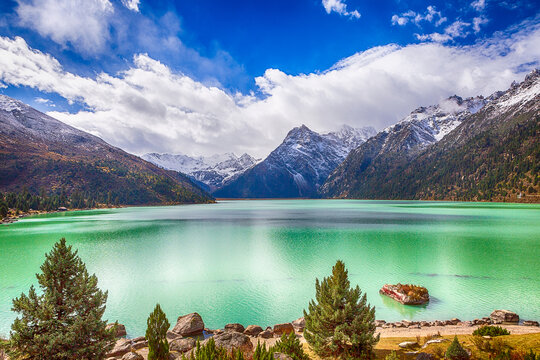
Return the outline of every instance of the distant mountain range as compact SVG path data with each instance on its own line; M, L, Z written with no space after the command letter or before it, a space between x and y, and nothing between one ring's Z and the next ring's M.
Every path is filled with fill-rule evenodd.
M238 157L232 153L207 157L150 153L143 156L146 161L112 146L94 136L69 126L9 97L0 95L0 191L19 191L26 187L33 192L79 191L99 199L112 198L119 204L138 204L212 201L208 191L221 198L315 198L415 199L540 202L540 113L540 71L534 70L519 84L515 83L506 91L499 91L488 97L462 98L454 95L436 105L418 108L402 120L378 133L371 127L356 129L346 125L336 132L320 134L303 125L292 129L279 146L261 161L247 154Z
M419 199L521 201L539 202L540 175L540 72L536 70L529 74L521 84L514 83L506 92L498 92L486 99L478 98L464 99L452 97L437 106L417 109L401 122L384 130L351 152L345 160L329 177L319 192L324 197L382 199Z
M181 154L167 154L149 153L142 156L142 158L162 168L181 172L189 176L193 179L201 186L209 191L213 191L223 186L228 181L256 164L259 161L246 153L238 157L233 153L218 154L206 157L202 156L196 157L192 157Z
M283 142L265 159L238 176L213 193L216 197L229 198L274 198L315 197L318 193L318 189L324 182L328 176L345 158L350 151L364 142L377 131L370 127L356 129L346 125L338 131L320 135L303 125L290 130Z
M49 193L64 193L69 194L76 191L99 202L109 201L119 204L151 204L208 202L213 198L185 176L177 172L165 170L108 144L97 137L69 126L19 101L0 94L0 192L19 191L25 188L34 193L44 190Z

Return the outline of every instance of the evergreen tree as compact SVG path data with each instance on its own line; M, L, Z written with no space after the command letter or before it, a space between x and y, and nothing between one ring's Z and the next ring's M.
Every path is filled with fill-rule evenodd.
M373 348L380 338L374 335L375 331L375 309L366 303L366 295L362 295L359 287L351 288L348 278L348 273L343 262L338 260L332 271L332 275L321 282L316 278L316 301L312 300L309 305L309 313L304 310L306 325L304 336L308 343L317 354L322 357L329 357L341 359L353 358L370 359L374 358Z
M462 347L458 340L457 336L456 335L453 341L448 348L445 354L445 358L447 359L454 360L468 360L470 356L469 355L466 350Z
M279 340L275 344L271 349L273 352L277 352L285 354L290 356L294 360L309 360L309 357L304 353L303 348L299 340L294 332L287 334L283 334Z
M147 322L146 338L148 341L149 352L148 356L148 360L168 360L169 354L169 345L167 341L166 335L170 325L166 317L159 304L157 304L153 312L149 316Z
M108 292L102 292L97 286L97 276L88 274L85 265L71 246L67 246L63 237L46 256L45 261L41 267L41 273L36 275L42 294L38 294L32 285L27 296L24 293L13 301L13 310L21 315L13 322L11 336L11 347L15 355L31 360L102 360L114 344L114 333L106 329L106 322L101 320L105 307Z

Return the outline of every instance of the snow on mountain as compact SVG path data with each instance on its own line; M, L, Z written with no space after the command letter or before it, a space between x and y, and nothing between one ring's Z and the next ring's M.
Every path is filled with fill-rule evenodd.
M350 151L364 142L377 132L371 127L359 129L355 129L349 126L344 126L338 131L324 134L320 134L302 125L291 130L280 145L263 161L236 178L232 181L226 183L222 189L216 191L215 196L241 198L247 197L260 198L297 197L311 197L316 195L318 187L322 184L330 173L340 164Z
M380 152L385 153L393 151L415 153L440 140L447 134L457 127L464 119L480 110L488 101L481 96L472 98L463 99L455 95L444 100L436 105L418 108L398 123L385 129L374 138L373 141L384 140Z
M188 175L197 181L206 185L211 190L218 188L225 182L236 176L257 163L258 160L245 153L239 157L233 153L217 154L205 157L204 156L192 157L182 154L167 154L149 153L142 156L142 158L165 169L178 171Z

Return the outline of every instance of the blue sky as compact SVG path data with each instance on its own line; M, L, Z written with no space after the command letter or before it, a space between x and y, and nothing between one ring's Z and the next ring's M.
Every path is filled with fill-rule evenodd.
M197 154L230 151L264 155L275 146L290 129L303 123L319 131L327 131L343 124L373 126L379 130L394 123L418 106L431 104L455 93L463 96L484 95L507 87L512 80L521 80L528 71L539 66L539 3L535 1L495 1L489 0L443 1L290 0L256 1L179 0L175 1L115 0L5 0L0 3L0 56L0 93L20 99L70 124L91 132L133 153L152 151Z

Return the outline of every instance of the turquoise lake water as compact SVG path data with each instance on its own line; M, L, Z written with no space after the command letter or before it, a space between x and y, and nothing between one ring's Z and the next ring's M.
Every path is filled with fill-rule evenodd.
M6 336L16 315L11 312L11 300L36 283L35 275L54 242L63 237L76 248L91 273L96 273L101 288L109 291L106 318L124 323L130 335L144 335L147 316L159 301L172 324L180 314L200 312L208 328L221 328L227 323L257 324L264 327L298 318L314 294L315 278L328 276L336 259L342 259L348 267L351 283L360 286L376 309L376 318L391 321L406 319L434 320L458 317L463 320L486 316L494 309L505 308L516 312L524 319L540 320L540 205L395 201L310 200L258 200L254 201L221 201L216 204L112 209L59 213L26 218L13 224L0 226L0 336ZM433 300L425 307L404 306L380 295L378 291L383 284L399 282L419 284L427 287Z

